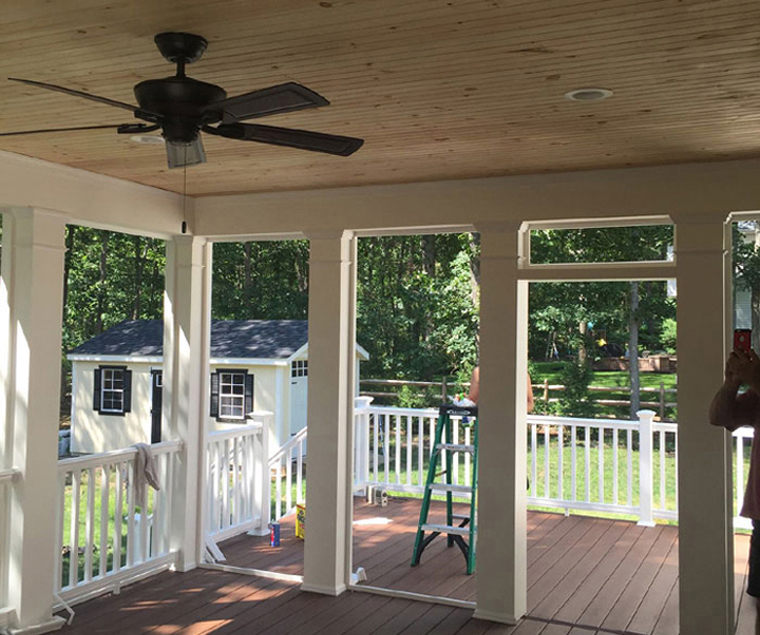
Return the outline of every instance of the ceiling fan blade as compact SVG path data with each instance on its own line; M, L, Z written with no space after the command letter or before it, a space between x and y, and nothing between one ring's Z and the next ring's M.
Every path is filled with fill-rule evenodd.
M63 128L31 130L23 131L0 133L0 137L5 136L14 136L47 133L65 132L86 130L105 129L118 129L131 124L111 124L109 125L101 125L87 126Z
M229 138L297 148L305 150L327 153L342 156L349 156L358 150L363 144L363 139L307 131L254 124L235 123L237 124L221 124L215 128L203 127L206 132Z
M59 92L70 95L80 97L93 101L124 109L134 113L138 112L138 107L126 103L111 99L51 84L30 80L14 78L7 78L11 81L23 83L28 85Z
M299 110L309 108L329 105L329 101L317 93L295 82L289 82L283 84L251 92L230 98L213 104L212 109L223 111L222 123L227 124L249 119Z

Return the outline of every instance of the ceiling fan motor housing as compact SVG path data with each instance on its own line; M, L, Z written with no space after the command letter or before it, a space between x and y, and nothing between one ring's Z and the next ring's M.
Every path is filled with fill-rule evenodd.
M164 79L148 80L138 83L134 89L135 96L141 109L158 115L167 140L189 142L196 137L201 126L221 120L223 112L218 112L208 106L226 99L226 91L215 85L190 78L173 76Z

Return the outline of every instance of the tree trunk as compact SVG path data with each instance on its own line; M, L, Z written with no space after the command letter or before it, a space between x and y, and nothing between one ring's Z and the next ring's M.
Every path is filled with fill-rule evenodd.
M480 261L479 257L480 237L480 233L469 233L469 256L471 297L474 305L479 307L480 273Z
M588 324L585 319L579 322L579 332L581 336L580 343L578 351L578 360L579 364L585 364L587 359L587 350L586 343Z
M639 331L639 319L638 315L639 301L639 282L633 281L631 285L630 307L629 314L629 368L631 392L630 417L632 420L637 419L637 413L640 408L640 387L638 347Z
M95 335L99 334L103 332L103 318L105 310L107 267L108 241L109 231L101 230L101 243L99 269L97 314L96 318Z
M247 241L244 245L244 280L243 293L244 305L247 311L251 305L252 293L252 243Z
M132 316L133 321L139 319L141 314L141 302L142 282L144 265L145 253L143 247L142 236L133 236L135 265L135 295Z
M426 275L432 278L435 274L436 253L435 250L435 235L422 235L423 257L423 267Z

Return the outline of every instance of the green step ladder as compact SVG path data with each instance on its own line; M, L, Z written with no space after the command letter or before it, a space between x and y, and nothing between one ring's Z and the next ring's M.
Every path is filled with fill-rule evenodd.
M466 571L469 576L474 572L476 561L476 534L477 448L478 444L477 407L464 407L452 405L440 406L421 509L411 566L417 566L424 550L438 535L447 534L447 547L457 545L463 553L466 563ZM453 453L463 453L472 455L471 476L471 484L467 485L454 484L453 467ZM427 523L432 493L446 493L446 524ZM471 444L460 444L453 437L453 429L452 416L463 416L463 425L472 425ZM461 495L470 494L470 516L453 513L453 498L455 494ZM444 450L446 467L443 471L438 472ZM443 482L435 480L440 476L444 477ZM470 420L464 424L465 416Z

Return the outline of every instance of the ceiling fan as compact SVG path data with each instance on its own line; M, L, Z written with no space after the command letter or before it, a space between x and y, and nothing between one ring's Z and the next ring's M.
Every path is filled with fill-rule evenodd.
M363 140L357 138L241 122L260 117L329 105L329 101L317 93L295 82L289 82L228 98L226 91L219 86L187 77L184 68L202 57L208 43L203 37L187 33L167 32L156 35L154 40L161 54L177 66L176 75L167 78L145 80L135 85L134 92L138 106L51 84L24 79L8 78L14 81L87 99L130 111L137 118L150 123L102 125L0 133L4 136L96 129L113 128L120 134L138 134L161 130L165 141L169 169L207 162L200 132L232 139L284 146L342 156L350 156L362 146Z

